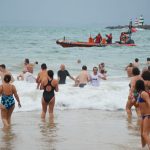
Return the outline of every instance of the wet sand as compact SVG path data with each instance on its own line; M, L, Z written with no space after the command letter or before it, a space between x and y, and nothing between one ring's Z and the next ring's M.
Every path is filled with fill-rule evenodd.
M0 122L0 150L25 150L29 149L36 150L100 150L98 149L105 150L145 150L146 148L142 149L141 147L139 129L138 122L135 115L131 121L128 121L124 111L119 111L113 112L109 111L91 110L83 109L81 110L55 110L55 116L54 120L49 120L48 114L46 120L40 120L40 111L24 112L17 112L13 114L12 121L12 125L10 129L5 132L2 128L2 122Z

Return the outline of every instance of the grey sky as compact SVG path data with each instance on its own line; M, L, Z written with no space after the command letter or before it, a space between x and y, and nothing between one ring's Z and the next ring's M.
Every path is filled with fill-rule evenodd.
M108 25L127 24L130 18L134 19L142 14L145 19L145 23L150 24L150 12L148 7L150 6L150 0L0 0L0 25L44 25L48 26L53 25L51 26L59 25L63 26L68 25L95 25L93 24L100 25Z

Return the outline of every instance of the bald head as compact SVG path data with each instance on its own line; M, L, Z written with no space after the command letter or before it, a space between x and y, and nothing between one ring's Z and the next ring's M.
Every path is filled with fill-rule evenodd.
M65 65L63 64L61 64L60 68L63 72L65 69Z

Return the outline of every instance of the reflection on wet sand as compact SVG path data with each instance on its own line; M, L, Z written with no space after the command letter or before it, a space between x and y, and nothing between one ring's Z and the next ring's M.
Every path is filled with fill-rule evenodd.
M40 134L41 132L40 140L43 144L44 147L43 148L45 147L45 149L48 149L49 147L54 150L55 150L55 146L57 142L57 134L58 128L56 127L55 118L53 117L51 118L47 119L49 120L45 119L41 119L41 122L39 126L40 128Z
M0 142L1 140L0 144L1 142L0 146L0 150L12 150L14 148L13 143L16 138L16 134L14 132L13 134L12 128L9 128L5 129L1 129Z
M124 116L124 111L119 111L113 112L97 110L86 110L80 109L82 110L73 110L55 111L55 118L49 119L47 115L46 120L40 120L40 112L24 112L14 113L13 126L9 130L5 131L0 131L0 150L33 150L85 150L83 149L89 150L93 149L94 150L99 150L99 148L103 150L142 150L141 146L140 139L139 125L137 125L137 118L132 116L132 120L126 120L126 116ZM0 124L1 129L2 124Z

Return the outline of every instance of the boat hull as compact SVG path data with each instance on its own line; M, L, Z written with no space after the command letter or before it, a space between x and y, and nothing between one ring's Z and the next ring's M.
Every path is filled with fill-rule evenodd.
M137 46L134 44L123 44L115 43L102 45L102 44L91 43L87 42L76 42L68 41L64 40L66 41L61 40L63 41L58 40L55 42L59 45L60 45L65 48L74 47L98 47L113 46L117 46L115 47L122 46Z

